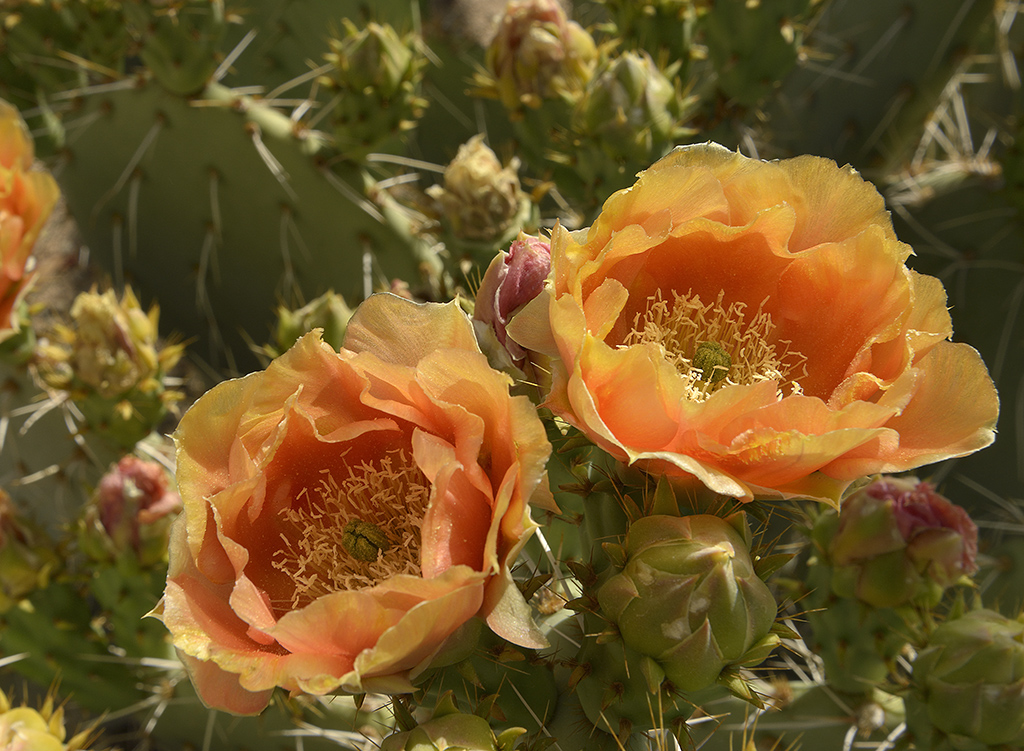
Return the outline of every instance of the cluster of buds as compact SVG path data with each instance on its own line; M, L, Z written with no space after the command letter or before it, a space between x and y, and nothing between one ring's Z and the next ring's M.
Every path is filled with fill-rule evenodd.
M33 170L34 148L29 132L16 109L0 99L0 342L7 340L22 328L16 313L20 299L31 277L26 272L26 266L37 238L59 196L59 190L53 178L47 173Z
M517 172L520 160L514 158L504 167L493 151L483 142L483 136L478 134L459 147L457 154L445 168L443 186L434 185L427 189L427 194L436 200L455 237L463 240L480 241L494 241L509 231L516 218L529 211L530 203L528 196L522 192Z
M158 345L158 327L159 311L155 305L144 313L132 290L127 288L120 301L113 291L81 293L71 307L71 325L57 324L50 340L41 343L39 349L40 370L44 381L50 388L68 393L82 412L88 424L124 446L132 446L162 420L171 404L181 398L181 393L165 387L164 378L180 359L184 347L179 344Z
M945 590L976 571L977 529L965 511L934 491L933 485L912 478L880 478L844 500L841 513L828 512L819 517L811 536L833 568L831 586L836 595L857 599L877 608L893 608L912 604L929 608L937 605Z
M662 71L645 51L628 51L606 61L595 73L588 85L573 118L573 129L597 143L605 154L615 160L644 164L660 157L676 143L694 132L680 124L694 100L684 97L677 82L673 84L679 65L675 64Z
M597 47L591 35L576 22L569 20L559 0L513 0L507 7L494 38L487 49L485 61L489 72L488 77L479 77L480 93L498 98L511 113L520 113L523 107L539 108L545 99L577 100L593 73L598 57Z
M168 474L164 467L157 462L130 455L124 457L101 478L92 503L87 508L80 540L83 548L94 558L116 557L121 551L132 550L143 563L154 563L166 559L169 524L181 506L180 496L170 486Z

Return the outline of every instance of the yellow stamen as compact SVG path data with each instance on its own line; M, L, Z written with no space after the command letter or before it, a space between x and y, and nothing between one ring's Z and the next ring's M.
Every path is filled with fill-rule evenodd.
M399 574L420 575L420 529L429 498L429 482L404 450L387 454L377 462L365 462L348 468L349 476L339 484L328 470L323 470L317 487L302 490L291 507L282 512L288 530L280 535L284 544L274 557L273 566L291 577L295 583L295 591L290 604L294 609L332 592L366 588Z
M654 343L660 345L667 358L687 381L688 398L695 401L703 401L720 388L732 385L746 385L765 380L776 380L780 386L788 385L791 393L801 393L797 378L806 375L806 356L789 349L790 342L776 338L776 326L764 308L769 298L764 299L748 322L745 303L734 302L724 307L724 291L720 292L715 302L703 304L697 294L680 295L673 290L671 304L663 299L660 291L648 299L646 310L635 317L632 331L625 338L623 346Z

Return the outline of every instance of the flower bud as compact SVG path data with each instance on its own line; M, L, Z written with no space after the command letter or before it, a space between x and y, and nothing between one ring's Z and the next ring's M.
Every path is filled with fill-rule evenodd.
M431 186L426 193L439 202L443 214L450 224L454 235L461 239L486 241L495 239L507 230L528 200L521 190L517 173L519 161L515 158L506 166L502 166L496 155L483 141L483 136L478 134L459 147L457 154L444 171L444 186Z
M371 22L361 30L348 19L343 19L344 34L341 38L329 40L331 51L325 56L332 70L318 80L327 88L336 92L332 117L336 144L343 153L352 158L360 158L373 149L382 149L415 127L428 102L419 95L419 87L427 60L421 51L422 44L415 34L399 35L390 25Z
M126 290L120 301L112 290L101 293L94 291L78 295L71 307L71 326L57 325L51 339L41 345L39 351L41 375L49 387L69 392L90 425L125 446L132 446L143 437L165 416L168 404L181 398L181 393L164 387L163 378L181 357L184 348L177 343L159 347L157 342L159 310L155 305L145 313L130 288Z
M331 289L300 308L291 310L283 306L278 309L278 323L276 328L274 344L266 349L266 354L272 357L276 357L288 350L300 337L316 328L323 329L322 339L336 350L341 348L348 323L354 313L342 297Z
M645 164L661 156L680 138L690 132L679 124L684 112L684 98L670 79L672 71L661 71L646 52L627 51L602 65L588 85L574 118L574 129L596 140L605 154L611 157Z
M4 491L0 490L0 614L8 609L12 604L25 597L38 587L44 586L49 576L57 566L57 560L50 547L35 541L35 534L25 520L20 518L16 509L10 498Z
M55 698L52 690L38 709L25 705L14 708L4 691L0 691L0 747L7 751L80 751L90 745L95 735L94 725L68 739L64 721L63 705L54 708Z
M516 312L540 294L551 267L550 244L541 238L520 233L507 252L500 252L492 261L486 271L477 295L474 318L492 330L500 346L504 348L515 365L520 366L525 361L526 351L507 335L506 326Z
M933 486L913 478L881 478L845 499L836 524L834 512L827 512L819 520L812 535L833 565L832 589L840 596L857 598L875 607L895 607L915 603L931 607L938 603L944 590L976 570L977 529L965 511L934 491Z
M928 646L919 653L913 664L914 691L907 698L907 720L922 748L934 748L937 744L927 742L946 736L950 747L957 749L976 749L981 743L986 747L1020 748L1024 741L1024 615L1012 620L992 610L980 609L946 622L937 627L929 639Z
M508 110L517 111L524 105L535 108L539 107L544 99L563 97L571 100L578 97L592 73L597 61L597 48L591 35L577 23L570 21L558 0L514 0L508 4L495 37L486 51L486 64L493 78L488 92L499 98Z
M380 746L380 751L444 751L448 749L455 751L510 751L519 737L526 732L523 728L510 728L496 737L487 720L477 714L469 714L459 711L452 692L447 692L441 696L431 718L403 732L397 732L384 739ZM399 723L401 727L404 713L398 706ZM415 721L409 715L407 727Z
M100 479L95 498L95 518L115 553L131 548L148 559L165 555L167 542L167 528L173 514L181 508L181 497L169 487L167 472L159 463L129 455L124 457Z
M730 664L760 662L779 641L770 631L777 615L777 604L767 585L756 575L750 553L751 534L743 513L725 519L709 515L644 517L631 525L625 539L625 565L599 588L597 597L603 614L617 625L623 641L631 648L656 660L672 683L682 691L698 691L712 686Z
M380 747L381 751L444 751L448 748L469 751L498 751L494 734L487 720L476 715L457 713L434 718L418 726L412 730L393 734L384 739Z

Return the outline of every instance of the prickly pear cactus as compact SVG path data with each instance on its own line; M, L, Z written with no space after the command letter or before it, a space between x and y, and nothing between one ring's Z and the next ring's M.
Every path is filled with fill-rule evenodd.
M615 0L7 0L0 9L0 185L0 664L45 690L56 681L75 709L115 732L113 743L157 751L318 748L521 751L895 747L915 751L1007 749L1020 746L1020 610L1024 601L1024 495L1021 217L1024 176L1018 59L1024 58L1017 4L992 0L919 2ZM535 325L537 301L565 277L567 260L552 253L553 235L593 225L606 199L678 145L711 141L764 159L813 154L849 164L881 189L899 239L913 248L911 280L930 274L943 283L956 339L978 349L1003 399L995 446L900 476L860 476L830 509L787 492L745 502L611 449L609 424L591 436L557 410L590 408L576 385L593 374L582 367L562 375L552 360L573 344ZM319 696L327 672L303 679L302 690L249 690L291 659L324 671L352 656L354 671L420 636L396 629L351 655L317 653L322 643L273 647L270 622L292 624L279 602L246 589L260 550L196 557L208 586L190 618L276 660L273 666L176 652L159 615L165 585L175 517L190 507L189 546L235 534L221 524L223 498L177 496L173 439L179 414L207 388L278 361L311 331L329 356L374 361L359 406L403 402L397 417L369 432L413 425L415 459L447 497L483 492L504 455L462 443L478 426L465 416L450 433L431 434L432 420L490 400L465 374L441 402L426 404L435 373L417 364L407 392L387 379L434 342L469 347L516 398L511 424L537 412L553 450L522 539L510 543L516 471L498 479L494 504L506 515L473 553L437 565L431 586L446 586L450 568L486 568L478 614L378 684L376 696L350 676ZM360 302L380 291L432 305L456 300L474 335L451 323L419 326L402 345L353 355L372 315ZM54 703L18 708L0 692L0 740L15 748L85 750L96 745L91 722L72 735ZM61 192L81 241L66 263L90 269L90 285L52 303L43 226ZM349 418L325 401L303 412L303 392L280 396L289 426L268 453L292 451L297 474L313 459L282 445L308 425L321 438ZM702 400L720 399L733 371L720 331L684 355ZM402 578L384 609L352 621L324 618L317 633L343 639L393 617L419 590ZM602 395L651 434L665 430L637 407L642 384L609 381ZM654 243L679 219L663 212L614 230L609 255L641 234ZM799 440L800 429L765 415L723 428L736 442L766 426ZM370 523L361 555L369 565L391 549L389 533ZM619 292L584 288L594 301L579 314L597 322ZM265 502L257 477L250 493L238 525L253 524ZM916 356L876 342L862 356L880 363ZM436 500L417 534L446 537ZM263 530L267 549L297 525L277 518ZM782 204L749 221L784 226ZM267 694L257 717L232 712ZM250 435L226 452L241 466ZM312 559L300 567L312 577L329 575ZM973 387L951 371L949 393ZM218 419L251 409L225 402ZM807 419L825 400L804 395ZM946 426L941 409L919 419ZM781 438L749 453L780 451ZM481 447L505 429L485 428Z

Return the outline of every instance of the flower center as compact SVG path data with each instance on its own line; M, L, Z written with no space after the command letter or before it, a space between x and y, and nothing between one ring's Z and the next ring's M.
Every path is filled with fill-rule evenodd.
M667 358L687 381L688 397L694 401L703 401L720 388L732 385L748 385L758 381L773 380L789 385L790 393L802 393L796 378L806 375L806 356L789 349L789 341L776 339L776 326L764 308L769 298L763 300L749 322L745 303L736 302L723 306L724 291L720 292L715 302L704 304L697 294L680 295L673 290L671 303L663 299L660 291L648 298L646 310L635 317L632 329L623 341L623 346L654 343L662 347Z
M365 462L348 468L348 477L338 483L329 470L322 470L319 485L302 490L291 507L282 511L287 530L281 534L284 545L274 556L273 567L291 577L296 584L291 606L297 608L332 592L370 587L399 574L420 576L420 529L429 499L429 483L403 449L388 454L376 462Z

